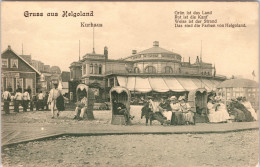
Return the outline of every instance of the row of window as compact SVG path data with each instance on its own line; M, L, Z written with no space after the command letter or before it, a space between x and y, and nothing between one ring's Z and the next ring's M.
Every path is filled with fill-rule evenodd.
M242 92L233 92L231 97L231 93L227 93L226 95L227 97L225 98L230 99L233 97L238 98L236 97L241 97L242 95L242 97L246 95ZM248 93L247 95L249 96L247 97L254 98L256 97L256 94L254 93ZM223 92L219 92L218 95L224 97L225 97L225 94Z
M101 64L97 65L97 64L92 65L94 64L90 64L90 69L89 73L92 74L102 74L102 65ZM86 64L84 65L83 66L83 70L82 68L83 72L83 74L84 76L87 72L86 68Z
M153 66L147 66L144 71L146 73L156 73L156 68ZM172 67L168 66L167 65L164 69L164 73L169 74L173 73L173 71ZM134 73L140 73L140 69L137 67L134 68Z
M233 91L234 92L243 92L247 89L248 92L255 92L260 90L257 88L245 88L239 87L241 88L237 87L239 88L226 88L226 91L229 92ZM219 89L220 92L225 91L223 89Z
M168 58L181 59L175 55L161 55L161 56L158 54L145 54L143 55L137 55L132 57L132 59L137 59L143 57L153 58L158 57L164 57Z
M201 72L201 75L210 75L210 72L208 72L204 71L206 72Z
M14 92L15 92L16 89L21 88L22 88L23 91L23 87L24 88L29 88L33 89L33 79L29 78L25 78L25 87L24 87L23 83L24 83L24 78L5 78L5 85L4 83L4 79L2 76L1 81L2 90L11 88L13 93Z
M9 64L8 61L9 59L6 59L2 58L1 63L1 68L9 68ZM10 59L11 62L10 63L10 68L18 68L18 59Z

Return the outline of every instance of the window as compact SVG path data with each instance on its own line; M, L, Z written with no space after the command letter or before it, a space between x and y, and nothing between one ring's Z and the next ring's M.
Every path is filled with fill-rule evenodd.
M23 91L23 78L16 78L16 89L22 89Z
M231 94L229 93L225 94L227 95L227 99L230 99L231 98Z
M6 88L9 89L13 89L10 91L14 92L14 78L6 78Z
M83 70L83 75L87 74L86 73L86 64L84 64L83 67L82 72Z
M140 69L137 67L134 68L134 73L140 73Z
M148 66L147 68L146 66L145 73L156 73L156 68L152 66Z
M25 80L25 88L30 89L34 88L33 87L33 79L27 78ZM46 84L46 86L47 86L47 85Z
M173 73L173 69L169 66L166 66L165 69L165 73L168 74Z
M102 65L100 63L99 68L99 74L102 74Z
M240 88L233 88L233 91L240 91Z
M231 89L233 88L227 88L226 90L227 92L231 92Z
M210 75L210 72L208 72L208 75Z
M11 68L18 68L18 59L11 59Z
M1 67L4 68L8 68L8 59L2 59L2 60L1 64L2 62Z
M98 67L96 63L94 66L94 74L98 74Z
M73 77L74 79L73 71L74 70L71 70L70 75L71 80Z
M90 74L93 74L93 64L90 64Z

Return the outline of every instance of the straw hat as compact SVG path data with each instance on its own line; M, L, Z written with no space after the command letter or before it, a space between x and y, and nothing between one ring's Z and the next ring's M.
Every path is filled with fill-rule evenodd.
M171 96L170 99L172 101L177 99L176 96Z

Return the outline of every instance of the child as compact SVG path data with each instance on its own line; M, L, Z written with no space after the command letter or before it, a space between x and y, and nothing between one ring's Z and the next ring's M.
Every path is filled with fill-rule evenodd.
M141 119L142 119L144 115L146 119L146 127L148 124L148 120L150 120L150 125L152 125L152 121L154 120L153 117L153 113L150 107L149 106L149 102L146 102L142 108L141 111L142 111L141 115Z

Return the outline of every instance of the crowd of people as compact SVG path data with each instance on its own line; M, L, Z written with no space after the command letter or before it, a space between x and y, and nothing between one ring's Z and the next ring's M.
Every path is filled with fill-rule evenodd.
M161 97L160 101L157 99L154 100L152 96L147 96L148 100L144 105L142 109L141 118L145 117L146 119L146 126L150 120L150 125L152 125L152 121L155 120L159 121L163 126L164 124L171 125L185 125L183 124L190 125L195 125L195 114L188 103L187 104L186 96L180 96L177 100L177 96L172 96L168 98L165 96Z
M141 118L145 117L147 126L150 120L150 125L152 125L152 121L155 120L159 121L163 125L195 125L196 122L195 117L195 111L190 106L187 100L186 96L180 96L178 99L174 96L168 97L163 97L159 100L152 97L148 95L147 99L142 108ZM252 107L250 102L244 97L232 98L230 103L226 106L223 102L221 97L213 94L208 96L206 113L207 119L209 123L225 123L229 122L233 119L240 122L246 122L253 121L257 120L257 115L255 111Z
M191 109L186 96L180 96L177 98L176 96L156 98L155 99L151 96L149 96L144 100L144 105L141 110L141 119L145 117L147 126L149 122L151 126L153 120L157 120L163 125L195 125L196 121L195 119L196 111L195 109ZM54 84L52 89L48 92L44 93L40 90L36 95L32 96L30 89L25 89L23 93L21 88L17 89L13 94L11 89L6 89L2 94L2 100L4 103L3 109L6 115L10 113L10 104L12 101L14 108L14 112L19 112L19 107L22 106L23 112L32 111L36 108L36 111L43 110L51 110L52 118L56 116L59 117L60 111L64 111L64 98L61 91L57 88L59 84ZM233 98L226 104L223 103L221 97L211 94L208 97L206 109L206 115L209 123L223 123L228 122L232 119L238 122L248 122L258 120L257 115L250 102L244 97ZM127 124L129 124L130 120L134 118L124 104L114 100L113 103L113 110L115 115L124 115ZM73 119L83 120L88 104L88 100L86 96L83 96L76 104L75 114ZM55 114L56 109L57 109L57 113Z
M236 98L232 98L228 105L227 106L229 113L234 116L235 121L240 122L249 122L258 120L257 115L251 104L246 98L247 97L240 97Z
M19 113L19 111L20 105L23 109L23 112L32 111L36 110L37 111L44 110L48 111L50 109L52 112L52 118L54 118L55 114L54 112L56 108L58 110L57 115L58 117L59 115L59 111L63 111L64 109L64 98L62 95L61 91L56 88L58 88L58 84L54 84L54 85L53 89L51 89L49 94L48 92L44 93L41 91L37 92L36 96L31 94L31 89L24 89L23 93L21 88L18 88L13 94L11 88L5 90L2 94L2 100L4 103L3 109L5 113L6 114L10 114L10 103L12 103L14 107L14 112Z
M27 112L28 110L32 111L35 109L37 110L35 111L44 110L48 110L48 104L46 99L48 99L48 93L45 94L45 95L41 92L43 91L38 92L36 95L32 95L30 89L24 89L24 91L22 94L22 90L23 89L19 88L13 93L11 88L9 88L4 91L2 95L2 101L4 101L4 110L5 114L10 114L10 103L13 104L14 108L14 112L18 113L19 111L19 109L20 105L23 109L23 112Z

